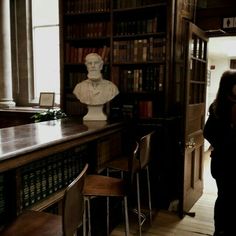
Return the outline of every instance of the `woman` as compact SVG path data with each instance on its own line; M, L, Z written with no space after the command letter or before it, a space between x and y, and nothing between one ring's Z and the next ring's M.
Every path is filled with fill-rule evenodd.
M206 140L208 140L212 147L211 156L211 173L216 182L218 191L214 209L214 217L215 231L214 236L224 235L234 235L236 221L235 211L236 209L236 198L234 194L236 185L236 164L235 166L236 160L236 71L230 70L224 72L221 77L218 91L215 99L209 109L209 116L204 128L204 136Z

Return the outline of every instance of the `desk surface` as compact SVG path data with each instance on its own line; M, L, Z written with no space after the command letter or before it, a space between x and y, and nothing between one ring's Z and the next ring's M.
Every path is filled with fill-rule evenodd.
M121 123L110 123L103 121L87 121L85 122L74 119L65 118L63 119L34 123L12 127L0 129L0 164L5 161L13 158L19 156L24 155L28 153L33 152L44 149L51 146L60 144L69 141L82 138L93 134L97 135L101 132L121 126Z

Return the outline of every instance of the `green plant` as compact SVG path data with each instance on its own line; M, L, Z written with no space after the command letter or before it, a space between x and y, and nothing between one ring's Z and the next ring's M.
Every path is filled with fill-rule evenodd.
M43 112L38 112L31 117L33 120L34 118L34 122L37 122L46 121L59 119L67 117L67 115L59 109L48 109L47 111Z

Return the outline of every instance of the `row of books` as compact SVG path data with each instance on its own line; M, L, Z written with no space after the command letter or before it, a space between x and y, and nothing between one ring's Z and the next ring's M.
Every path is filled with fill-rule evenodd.
M4 175L2 174L0 174L0 219L4 219L3 218L3 217L5 213L6 209L6 205L5 201L6 197L5 198L4 182ZM4 223L0 220L0 224L2 223Z
M152 67L152 66L141 69L121 69L117 71L113 72L115 73L114 77L113 82L118 85L119 89L123 92L153 92L160 91L163 89L164 71L164 66L162 65L158 65L160 66ZM66 89L72 90L76 85L78 83L86 79L87 77L87 73L77 72L70 72L67 78L66 79ZM78 104L74 105L78 106Z
M82 38L90 38L105 37L109 37L111 33L110 28L110 22L102 21L104 22L87 22L70 24L66 26L65 30L67 39L76 39L78 40Z
M65 2L65 12L68 14L74 14L84 12L106 12L110 11L110 0L68 0L66 1ZM117 0L115 1L114 2L114 8L116 9L137 7L145 5L155 4L158 2L154 0Z
M71 24L66 26L65 30L67 37L67 39L76 39L78 40L82 38L90 38L105 37L109 37L111 34L111 23L109 22L104 21L102 22L97 22L77 23ZM153 33L162 32L162 28L158 27L157 17L153 17L155 18L139 20L117 21L117 22L114 26L114 36L124 36L140 34L149 34Z
M166 49L166 42L164 38L154 38L152 37L147 39L133 40L118 41L114 41L113 60L115 63L132 62L145 62L163 60L165 59ZM108 62L110 53L110 47L106 46L97 48L89 48L75 47L66 42L65 55L65 63L84 63L84 59L86 55L92 52L98 53L104 59L104 63Z
M143 6L143 5L156 4L158 1L156 0L128 0L130 1L124 0L115 0L117 1L113 1L115 2L114 7L118 9L123 8L129 8ZM159 0L159 1L160 3L161 1Z
M134 20L118 21L114 26L114 34L115 36L124 35L132 35L141 34L156 33L162 29L159 30L158 27L157 17L154 17L154 18L138 20Z
M82 145L77 148L65 151L65 152L53 155L45 159L31 163L21 168L21 206L20 204L21 209L26 208L39 201L46 198L46 197L59 190L66 187L81 171L83 167L86 160L88 151L86 145Z
M123 104L122 109L122 113L124 118L131 119L135 118L144 119L153 118L153 102L150 100L139 100L141 101L137 101L137 103L129 104Z
M65 54L65 63L83 63L86 61L84 60L87 54L92 53L94 52L99 54L102 58L105 64L107 62L109 58L110 48L106 46L105 46L98 48L90 48L84 47L86 48L79 47L75 47L71 45L68 43L66 43Z
M125 69L120 71L119 77L120 79L119 86L120 84L120 90L124 92L154 92L159 91L162 86L164 77L164 69L162 65L158 66L160 67L148 67L143 69L139 69L127 70Z
M68 14L72 14L84 12L108 12L110 9L110 0L66 0L65 3L65 12Z
M134 40L116 41L114 41L113 59L115 63L130 62L145 62L163 60L165 59L166 51L166 42L164 38L155 38L151 37L147 39Z

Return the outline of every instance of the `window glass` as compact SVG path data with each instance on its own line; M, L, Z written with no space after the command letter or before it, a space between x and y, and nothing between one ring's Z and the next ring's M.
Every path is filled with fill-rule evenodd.
M32 0L32 5L33 25L36 26L41 26L51 24L58 25L59 21L59 15L58 4L58 0Z
M33 49L33 55L34 77L34 93L35 95L34 100L36 103L39 99L40 92L55 92L56 96L55 101L58 105L60 101L60 76L59 49L59 17L58 0L32 0L32 15Z

